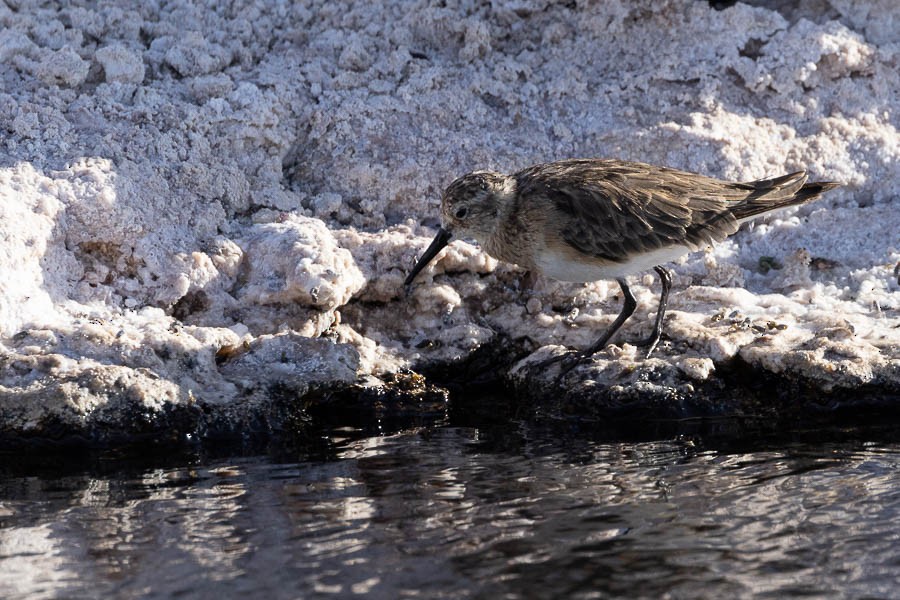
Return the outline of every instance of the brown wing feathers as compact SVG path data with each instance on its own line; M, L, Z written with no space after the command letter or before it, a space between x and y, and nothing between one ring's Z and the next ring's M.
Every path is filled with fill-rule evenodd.
M737 230L741 221L772 210L806 202L838 184L825 182L805 184L806 174L800 172L765 180L740 183L725 182L685 172L638 163L598 160L574 160L535 166L517 173L520 194L538 194L552 203L566 222L562 232L566 242L581 252L616 262L623 261L629 255L675 245L686 245L695 249L723 239Z
M822 182L806 183L807 177L805 172L801 171L795 173L771 179L739 184L750 189L749 195L741 202L731 207L731 211L738 220L744 220L769 211L805 203L816 198L822 193L840 185L832 182Z

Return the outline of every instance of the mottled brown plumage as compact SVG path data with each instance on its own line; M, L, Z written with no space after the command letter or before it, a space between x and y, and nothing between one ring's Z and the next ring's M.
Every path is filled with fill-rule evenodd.
M658 343L671 279L662 264L723 239L737 231L741 223L768 212L807 202L839 184L829 182L807 183L805 171L774 178L743 183L727 182L683 171L634 162L596 159L573 159L532 166L510 175L481 170L462 176L448 186L441 197L442 229L406 279L407 286L452 237L474 238L489 255L560 280L585 282L615 277L625 294L625 308L607 332L585 352L591 354L602 348L637 306L623 277L653 267L663 280L663 291L648 355Z

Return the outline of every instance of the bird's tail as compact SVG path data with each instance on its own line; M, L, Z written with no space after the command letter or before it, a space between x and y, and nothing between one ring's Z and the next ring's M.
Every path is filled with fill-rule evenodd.
M801 171L774 178L736 184L740 187L749 191L748 196L734 205L731 212L738 221L743 221L768 212L808 202L816 199L823 193L841 185L835 182L817 182L807 183L807 175L805 171Z

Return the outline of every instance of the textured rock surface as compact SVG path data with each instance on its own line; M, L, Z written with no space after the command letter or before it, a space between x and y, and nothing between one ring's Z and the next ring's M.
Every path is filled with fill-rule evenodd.
M554 345L585 347L618 312L615 284L564 285L546 280L524 291L523 272L487 257L472 245L456 241L404 296L402 279L433 233L440 190L456 176L475 167L514 170L535 162L574 156L605 156L659 163L726 178L749 179L805 168L814 179L835 179L847 185L815 203L749 228L718 247L677 263L668 336L654 361L643 361L630 345L611 348L566 378L563 390L598 389L644 393L633 374L647 369L666 374L659 385L664 395L715 379L719 370L736 361L777 377L799 378L825 393L862 387L896 395L900 389L900 286L893 268L900 260L900 137L897 130L900 48L893 2L739 3L720 11L700 2L558 2L517 0L491 3L282 3L242 2L223 8L177 2L56 3L23 1L0 7L0 289L0 416L3 432L34 432L51 420L74 432L102 422L107 431L153 430L177 409L249 406L271 400L270 377L279 376L299 395L324 384L344 390L355 377L383 376L406 366L461 359L503 334L546 356ZM650 276L632 278L640 307L623 336L635 340L649 330L658 292ZM529 373L527 359L510 377L553 386L554 372Z

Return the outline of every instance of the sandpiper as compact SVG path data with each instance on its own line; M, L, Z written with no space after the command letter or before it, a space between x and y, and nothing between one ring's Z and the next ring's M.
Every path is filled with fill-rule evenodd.
M489 255L562 281L583 282L615 278L624 294L623 309L604 334L580 355L585 358L604 348L638 305L627 284L625 276L653 268L661 278L662 290L652 335L642 342L649 357L659 342L672 279L669 271L661 265L722 240L737 231L743 222L783 208L806 203L839 184L831 182L808 183L804 170L779 177L747 182L728 182L684 171L635 162L604 159L573 159L530 166L511 175L488 171L476 171L458 178L444 190L441 201L441 226L435 238L404 281L407 286L453 237L474 239Z

